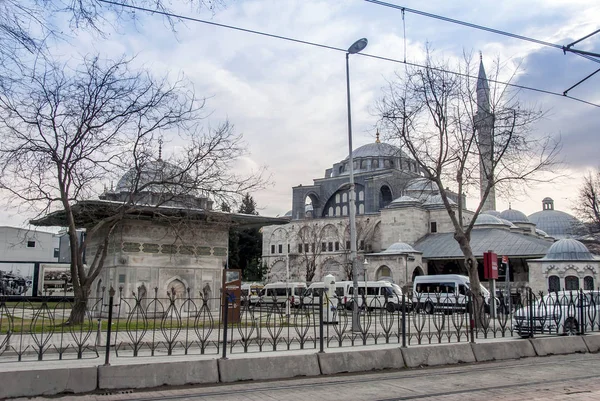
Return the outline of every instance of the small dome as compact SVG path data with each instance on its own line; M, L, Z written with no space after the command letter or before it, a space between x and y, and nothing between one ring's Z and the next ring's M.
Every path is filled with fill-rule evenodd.
M138 188L142 189L142 192L147 192L162 193L169 192L180 193L181 189L173 189L174 185L160 182L178 182L177 187L181 186L185 187L188 184L192 184L191 178L178 167L159 159L160 160L151 161L142 166L139 172L134 168L131 169L121 177L117 184L114 192L118 193L123 192L131 192L134 188L132 187L136 184L135 180L139 177L137 184Z
M440 194L434 194L428 196L423 204L424 207L440 206L444 206L444 204L442 198ZM452 199L448 198L450 205L456 205L456 204Z
M413 206L418 205L421 203L419 200L412 197L408 196L405 195L395 199L386 207L391 208L396 208L406 206Z
M498 218L494 216L487 214L480 214L475 221L474 226L489 225L497 225L504 226L505 224Z
M543 259L548 260L563 260L567 261L574 260L595 260L594 256L592 255L584 244L574 239L561 239L553 244L548 250L547 254L545 255Z
M502 218L499 218L500 221L507 226L511 228L518 228L517 226L510 221Z
M513 223L530 223L530 221L525 214L517 210L513 209L507 209L500 213L499 217L503 219L505 219Z
M402 242L396 242L388 247L387 249L380 253L390 254L407 253L414 253L418 252L413 247L406 243Z
M493 215L491 216L499 217L501 213L495 210L488 210L480 212L480 214Z
M427 191L432 192L438 190L434 182L426 178L416 178L408 182L404 190L407 191L416 191L420 192Z
M539 235L544 237L548 237L548 234L544 231L540 229L536 229L536 233Z

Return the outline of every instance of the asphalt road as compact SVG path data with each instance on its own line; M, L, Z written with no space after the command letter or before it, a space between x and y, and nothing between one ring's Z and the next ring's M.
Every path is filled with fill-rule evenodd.
M109 401L116 400L153 401L215 400L260 401L284 400L297 401L371 400L376 401L414 400L458 400L463 401L478 400L600 400L600 370L598 366L600 354L575 354L571 355L529 358L519 360L396 371L390 371L273 381L236 383L231 385L193 386L174 388L164 388L148 391L129 391L46 398L38 397L33 400L51 399L84 401L93 400Z

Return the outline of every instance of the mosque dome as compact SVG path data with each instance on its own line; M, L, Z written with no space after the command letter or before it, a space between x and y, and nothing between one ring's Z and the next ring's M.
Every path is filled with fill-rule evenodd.
M381 252L382 253L389 254L410 253L416 253L420 252L416 250L413 247L406 243L402 242L396 242L388 247L387 249Z
M132 168L123 175L116 185L115 192L131 192L138 178L137 188L143 188L142 192L163 193L175 193L182 192L182 188L193 184L190 176L184 173L182 169L164 161L161 159L146 163L142 166L139 172L136 168Z
M423 177L419 177L421 178L416 178L409 181L406 186L404 190L407 191L424 192L422 191L433 192L437 192L437 188L436 184L432 181Z
M492 225L501 226L505 226L505 223L498 218L494 216L487 214L480 214L475 221L474 226Z
M553 244L548 250L547 253L543 259L548 260L563 260L567 261L578 260L595 260L594 256L592 255L584 244L574 239L561 239Z
M507 220L513 223L530 223L530 221L524 213L520 211L513 209L507 209L500 213L499 217L503 219Z
M497 217L499 217L501 213L495 210L487 210L485 211L480 212L480 216L482 214L491 215Z
M386 143L380 142L375 142L373 143L369 143L358 148L353 151L352 154L353 158L376 157L382 157L399 156L408 157L397 147ZM345 160L349 159L347 157Z
M555 238L567 238L572 235L576 226L581 223L576 218L569 214L558 210L554 210L554 202L551 198L547 197L543 199L543 210L534 213L529 216L529 220L536 225L536 228L543 230L551 236Z
M387 207L390 208L396 208L412 206L420 205L422 203L419 200L410 196L405 195L400 197L393 200Z

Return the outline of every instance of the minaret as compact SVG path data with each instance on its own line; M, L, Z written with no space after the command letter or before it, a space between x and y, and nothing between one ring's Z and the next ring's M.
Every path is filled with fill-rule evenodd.
M477 113L475 119L475 127L477 131L478 137L480 156L480 196L483 197L486 188L491 177L491 172L493 160L493 139L492 135L493 121L493 117L490 106L490 91L482 60L482 56L480 51L480 63L476 90L477 98ZM491 210L496 210L495 189L492 187L484 204L481 211Z

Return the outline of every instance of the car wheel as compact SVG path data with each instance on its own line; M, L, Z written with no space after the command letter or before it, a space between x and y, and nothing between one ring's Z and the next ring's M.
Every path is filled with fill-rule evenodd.
M396 308L396 306L393 302L389 302L386 304L386 308L387 312L391 313L395 312Z
M433 314L434 310L434 307L432 303L431 302L427 302L424 307L424 309L425 313L429 314Z
M573 318L569 318L565 321L563 330L565 335L572 336L576 335L578 331L578 325L577 321Z

